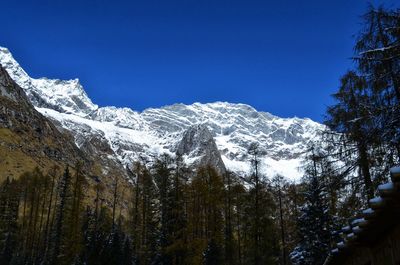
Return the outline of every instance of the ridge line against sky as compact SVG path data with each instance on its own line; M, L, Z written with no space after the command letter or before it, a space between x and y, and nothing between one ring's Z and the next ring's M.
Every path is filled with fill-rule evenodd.
M281 117L307 117L322 122L326 106L332 103L330 96L337 88L340 76L354 65L349 58L353 55L354 36L360 29L361 17L368 5L368 1L319 1L315 0L303 1L202 1L104 1L17 1L2 2L2 15L5 26L0 38L0 46L7 47L26 72L34 78L43 77L65 79L79 78L85 90L93 102L102 106L128 107L138 111L179 103L190 104L194 102L206 103L220 101L248 104L260 111L268 112ZM382 4L390 8L399 8L395 0L370 1L375 6Z

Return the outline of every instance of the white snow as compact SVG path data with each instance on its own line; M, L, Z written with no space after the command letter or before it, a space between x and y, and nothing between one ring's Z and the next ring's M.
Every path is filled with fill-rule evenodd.
M383 202L383 198L381 197L376 197L371 199L370 198L369 203L372 205L377 206L382 204Z
M344 232L348 232L351 231L351 227L350 226L346 226L342 228L343 233Z
M83 117L92 112L96 110L98 106L92 103L83 88L79 82L79 79L67 80L68 81L54 79L56 80L44 78L35 79L31 78L32 87L30 88L31 92L33 91L40 95L41 98L48 104L52 106L57 106L62 112L67 113L78 115Z
M359 233L363 230L358 226L354 226L356 227L352 227L354 228L352 229L354 232L355 233Z
M367 222L368 221L363 218L357 218L359 219L355 219L351 224L352 226L356 226L363 225L367 223Z
M400 177L400 166L398 167L392 167L390 170L391 175L396 178Z
M349 233L347 236L348 239L354 239L355 238L355 234L353 233Z
M367 215L371 215L374 214L375 211L373 209L369 208L365 210L363 210L363 214Z
M92 111L96 110L99 106L93 104L80 84L78 79L70 80L65 80L41 78L36 79L29 76L18 63L7 48L0 47L0 63L7 71L12 79L22 88L23 88L29 98L33 100L38 96L46 105L58 108L60 112L71 113L81 116L85 116ZM35 104L36 102L31 102Z
M118 160L125 165L141 157L151 160L155 156L165 153L173 155L184 131L191 126L199 124L206 124L213 136L227 169L238 173L249 174L251 169L247 152L248 146L254 142L258 143L262 152L260 172L268 178L280 174L293 180L299 180L302 174L300 167L308 142L318 137L318 133L324 126L309 119L291 118L281 118L266 112L259 112L249 105L224 102L208 103L204 104L198 102L191 105L177 104L160 108L149 108L140 113L128 108L104 107L99 107L92 102L77 79L65 80L41 78L36 79L29 76L16 61L8 50L0 47L0 62L6 69L14 80L23 88L33 105L44 115L59 122L63 128L71 132L75 137L76 144L81 147L85 140L94 135L103 139L108 143ZM201 156L188 156L186 162L190 164L201 158Z
M149 147L148 148L149 154L158 156L164 153L172 153L157 142L159 140L156 136L143 131L115 126L112 122L105 122L95 121L71 114L67 114L58 112L57 111L45 108L35 108L41 113L46 116L56 120L67 128L69 123L87 125L93 130L102 135L108 142L113 151L117 154L119 153L120 144L124 142L130 144L134 143ZM121 162L126 162L126 165L134 161L124 161L126 157L122 155L118 157ZM124 154L130 157L128 149ZM138 158L138 154L131 153L134 157Z
M267 169L263 172L268 176L273 176L277 174L279 174L287 178L296 180L301 178L301 173L300 169L301 165L301 160L299 159L288 159L276 160L272 158L268 157L262 160L262 161Z
M345 242L341 241L342 242L337 243L337 247L340 248L344 248L345 246Z
M394 190L394 184L391 182L387 182L389 183L382 184L378 186L378 190L381 192L389 192Z
M393 45L385 47L384 47L373 49L368 50L358 53L361 55L367 54L369 53L380 52L384 52L384 51L392 49L397 47L400 45Z

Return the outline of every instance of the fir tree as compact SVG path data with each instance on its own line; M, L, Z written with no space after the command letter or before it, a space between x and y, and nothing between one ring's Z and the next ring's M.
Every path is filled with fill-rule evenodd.
M59 202L56 213L55 218L55 225L54 229L51 244L52 242L52 252L50 258L50 264L61 264L61 257L63 253L63 246L65 235L65 231L66 219L68 208L68 202L70 198L70 189L71 175L67 166L62 177L59 184Z
M132 251L132 247L131 240L129 237L130 236L125 236L124 242L123 243L123 247L121 261L121 265L134 265L134 256Z
M10 263L14 254L17 244L18 219L19 201L19 194L18 187L14 181L10 181L8 177L0 186L0 264L5 264L5 265Z
M220 247L219 244L216 243L214 239L212 239L208 242L207 247L204 253L204 265L217 265L221 264L222 260L222 252Z
M167 265L172 263L172 258L167 248L172 244L173 230L173 211L172 206L173 199L172 195L171 168L171 159L168 155L164 155L156 162L155 169L155 181L156 181L159 193L159 201L160 223L160 248L161 253L159 258L161 263Z
M298 230L300 241L298 245L290 255L293 264L311 264L319 265L323 263L329 251L331 239L331 232L332 230L328 203L326 199L326 188L321 180L318 162L318 157L313 150L310 159L310 163L306 165L305 171L305 175L303 179L304 186L304 198L305 202L300 211L300 215L298 221Z

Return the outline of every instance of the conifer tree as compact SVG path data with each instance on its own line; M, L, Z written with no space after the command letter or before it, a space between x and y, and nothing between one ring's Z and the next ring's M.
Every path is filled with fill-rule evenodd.
M122 253L121 262L122 265L134 265L134 256L132 251L131 238L130 240L129 236L125 236L125 240L124 238Z
M384 158L382 162L388 165L383 169L386 176L389 168L400 161L400 120L400 32L399 28L400 20L400 10L388 10L382 7L375 8L371 5L363 18L364 26L358 35L357 41L355 47L356 54L355 59L360 73L367 78L369 93L371 99L370 110L371 115L377 126L377 130L376 134L385 145Z
M326 189L320 175L320 169L319 158L312 149L309 162L305 167L305 175L303 179L304 187L304 198L305 202L300 211L300 215L298 221L298 230L300 241L298 245L290 255L293 264L321 264L324 262L330 247L332 226L331 217L329 214L329 207L326 196Z
M235 253L233 260L235 260L237 264L244 264L245 243L246 235L246 227L245 222L247 203L247 192L244 186L241 183L237 182L232 185L231 192L232 190L232 203L235 209L233 213L233 221L234 233L236 240L236 248Z
M284 207L283 203L284 199L284 194L283 190L285 185L284 180L285 182L284 177L280 175L276 175L273 179L272 181L275 189L275 193L277 197L278 207L279 225L280 229L281 241L282 256L281 257L281 264L285 265L287 264L286 259L287 255L286 242L286 232L287 234L284 218Z
M252 143L249 148L248 152L251 157L251 163L253 170L251 180L250 180L253 186L254 198L254 223L253 227L254 247L254 264L256 265L260 264L260 247L259 249L260 241L260 229L259 231L260 223L260 178L259 173L260 155L260 151L258 143Z
M246 208L248 231L250 238L249 242L246 244L248 253L247 254L248 262L252 264L273 264L275 258L278 254L278 240L275 225L271 218L275 209L275 205L273 201L271 192L264 178L261 176L260 171L261 158L262 152L257 143L252 143L248 150L253 171L249 180L250 188L248 192L247 206Z
M136 181L133 193L133 208L131 212L131 217L130 217L133 228L132 234L135 244L134 242L135 255L137 255L137 260L139 264L150 264L155 261L156 258L159 258L159 240L160 236L159 225L159 219L157 203L157 192L153 176L146 166L137 163L135 167Z
M348 167L352 168L359 167L366 192L366 198L369 199L373 197L374 191L374 187L372 181L371 173L370 152L375 142L374 126L373 122L370 118L370 113L368 109L370 105L370 99L367 94L366 89L367 85L365 79L359 76L354 72L350 70L341 80L341 86L338 92L333 96L337 100L337 104L328 108L328 117L326 124L335 131L343 134L337 138L337 144L343 143L346 148L340 149L341 153L340 158L349 163ZM352 173L352 170L347 170L347 172Z
M187 193L186 188L187 187L186 178L185 174L187 174L186 170L187 170L183 164L181 157L178 156L175 160L175 168L172 174L172 179L170 195L171 211L171 243L168 248L168 252L171 256L173 264L178 265L183 264L187 258L187 215L186 208L187 204L186 197Z
M364 27L359 34L355 48L357 54L355 58L359 68L368 78L369 82L376 93L380 93L386 91L393 96L394 101L400 103L400 32L399 28L400 20L400 10L387 10L381 7L375 9L371 4L363 17Z
M119 225L113 224L113 227L105 243L104 248L103 258L106 263L110 265L119 265L123 263L123 248L120 227Z
M222 260L221 246L212 238L213 239L210 239L207 245L207 247L204 253L204 265L216 265L221 264Z
M65 230L67 215L69 210L68 205L70 198L70 190L71 176L69 171L69 167L67 166L61 179L58 187L59 191L59 203L57 206L55 217L55 221L53 233L51 242L52 246L52 250L50 258L50 264L59 264L63 262L62 256L64 251L65 251L64 246Z
M155 180L157 184L159 196L160 228L160 256L159 258L161 263L167 265L172 263L172 258L167 248L172 244L173 222L174 222L173 218L172 199L173 201L172 192L172 183L171 178L172 176L171 159L168 155L164 155L155 163Z
M66 256L72 258L77 256L81 252L83 240L81 231L82 225L82 214L84 209L83 205L84 195L84 189L86 185L86 182L82 167L84 165L80 162L77 162L75 166L75 172L73 177L71 177L71 197L68 201L67 207L70 211L66 218L67 224L65 228L65 246Z
M19 202L18 186L16 184L14 180L7 178L0 186L0 264L5 264L5 265L10 263L15 252L17 245L18 218Z
M233 204L232 200L233 194L232 196L233 177L234 179L233 173L229 171L225 173L224 180L225 189L224 194L224 211L225 221L224 238L225 262L228 264L233 264L236 262L234 252L235 246L233 230Z

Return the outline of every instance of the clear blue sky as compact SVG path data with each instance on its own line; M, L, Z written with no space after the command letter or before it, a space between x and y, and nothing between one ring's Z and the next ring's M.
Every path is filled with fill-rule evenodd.
M366 11L367 1L357 0L277 0L273 1L233 0L164 0L122 1L46 0L28 1L10 0L1 3L1 23L0 46L7 46L30 76L68 79L78 77L93 101L101 106L109 105L127 106L139 111L149 107L157 107L180 102L185 103L224 101L246 103L258 109L284 117L299 116L321 121L327 105L331 103L330 95L337 88L339 77L352 66L351 57L354 40L353 36L360 28L360 15ZM372 3L395 7L395 1L372 1Z

